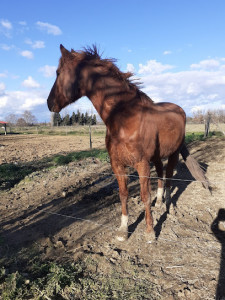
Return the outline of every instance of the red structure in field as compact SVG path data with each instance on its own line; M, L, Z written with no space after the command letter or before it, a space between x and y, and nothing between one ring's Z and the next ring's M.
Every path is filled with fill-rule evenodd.
M2 128L4 129L5 132L5 136L7 134L6 127L8 122L0 121L0 127L2 124Z

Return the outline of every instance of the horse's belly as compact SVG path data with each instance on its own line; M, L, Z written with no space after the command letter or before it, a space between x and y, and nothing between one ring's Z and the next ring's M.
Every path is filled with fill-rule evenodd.
M140 148L131 144L121 143L118 144L113 144L108 151L109 151L109 154L112 160L116 161L121 164L124 165L133 167L136 163L138 161L140 161L140 149L137 148Z
M172 136L170 139L166 140L163 141L159 146L159 153L161 158L166 158L173 154L174 153L179 149L183 142L183 137L177 137L173 139Z

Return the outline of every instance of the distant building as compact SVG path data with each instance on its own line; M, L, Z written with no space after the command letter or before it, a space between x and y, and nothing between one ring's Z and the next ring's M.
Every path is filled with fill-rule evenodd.
M5 136L7 133L7 129L6 131L7 123L8 122L0 121L0 125L4 130L5 132Z

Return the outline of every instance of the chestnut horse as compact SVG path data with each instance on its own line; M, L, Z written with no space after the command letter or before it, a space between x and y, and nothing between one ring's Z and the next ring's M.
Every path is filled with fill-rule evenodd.
M128 238L128 214L127 203L128 195L126 166L135 167L139 175L141 198L144 204L148 239L154 238L153 220L151 213L150 161L154 163L159 178L158 181L157 202L162 200L164 194L163 179L163 165L160 159L168 157L168 164L166 170L165 197L167 203L170 198L170 179L173 175L173 170L178 160L179 151L183 156L187 164L191 156L184 144L186 115L183 109L172 103L155 103L137 87L139 86L129 79L134 74L121 72L115 64L113 59L102 59L95 46L77 52L73 50L69 51L60 44L61 56L57 72L57 77L47 101L50 112L60 112L65 107L83 96L87 96L91 101L107 127L106 140L106 145L110 158L112 169L118 181L120 198L122 207L121 225L117 234L118 240L123 241ZM199 180L204 181L207 187L206 178L196 161L191 160L190 167L193 176Z

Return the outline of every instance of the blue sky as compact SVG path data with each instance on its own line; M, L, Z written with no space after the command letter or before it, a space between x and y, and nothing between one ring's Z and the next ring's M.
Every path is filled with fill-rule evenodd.
M46 102L50 90L55 78L55 72L60 55L59 46L61 42L68 49L79 50L88 45L97 44L103 53L103 57L112 57L118 59L117 64L122 71L133 71L138 78L143 82L143 90L155 101L170 101L182 106L188 115L199 109L203 110L225 108L225 1L221 0L207 1L195 0L134 0L76 1L40 0L36 1L20 0L1 0L0 5L0 120L4 120L11 113L19 115L25 110L29 110L36 116L39 121L49 121L50 117ZM82 99L62 111L62 115L79 109L94 112L91 102L87 99Z

